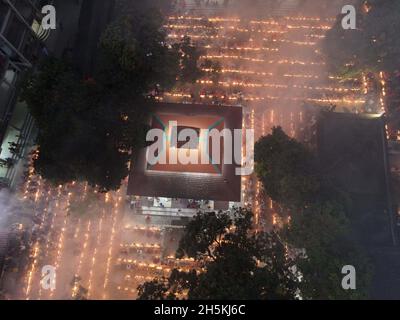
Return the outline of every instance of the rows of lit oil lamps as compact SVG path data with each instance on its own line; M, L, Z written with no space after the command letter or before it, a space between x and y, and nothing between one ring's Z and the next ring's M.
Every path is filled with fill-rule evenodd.
M239 69L227 68L223 68L217 71L210 68L201 68L203 72L208 72L210 73L215 72L223 74L229 74L246 75L268 77L275 77L279 75L277 75L271 72L264 72L252 70ZM298 74L292 73L284 73L281 77L287 78L310 79L320 79L320 76L316 74L306 74L296 73ZM361 80L357 78L345 78L331 75L327 77L330 80L352 82L357 82ZM208 83L212 83L214 82L208 79Z
M36 213L36 206L39 201L43 191L43 183L42 179L34 174L32 165L29 169L28 177L26 182L23 188L23 199L26 200L30 199L33 200L35 208L34 209ZM40 253L40 242L38 238L33 245L30 254L31 262L24 279L25 288L24 293L27 298L32 290L33 281L35 274L37 270L39 261ZM42 215L39 227L39 230L43 230L48 214L47 209L45 209ZM33 182L37 183L36 184L36 191L33 197L30 197L29 192L30 187ZM36 151L32 156L32 161L38 157L38 152Z
M75 275L78 276L80 275L84 259L87 254L86 250L87 250L88 245L90 236L91 228L91 221L89 220L87 224L86 231L84 235L84 240L81 253L79 257L79 259L78 266L76 270ZM75 281L71 291L71 298L75 298L78 292L78 283Z
M38 285L37 273L39 272L39 261L40 255L46 259L50 257L50 251L51 239L55 236L56 220L59 213L58 212L59 203L62 193L62 187L60 186L54 189L55 193L55 208L58 208L52 214L50 219L48 208L43 208L42 217L39 229L43 230L44 226L49 222L50 226L48 233L46 242L43 245L38 237L33 247L32 252L32 260L27 272L25 283L26 287L25 292L25 298L30 300L32 287L34 285L39 287L38 298L40 299L43 293L42 290L42 286ZM62 224L61 231L58 236L58 239L56 243L56 251L54 257L53 265L57 268L60 263L60 256L63 248L64 238L63 234L65 230L66 222L66 218L64 218ZM40 177L36 176L33 177L43 182L40 184L34 200L35 204L43 201L42 196L46 196L45 203L48 207L51 194L51 192L49 192L45 195L43 191L43 187L45 183ZM26 184L30 184L31 177L27 180ZM54 294L52 290L49 295L50 297ZM46 220L51 219L50 221Z
M267 60L263 59L255 58L239 55L214 55L208 54L202 58L209 59L239 59L244 61L255 62L260 62L272 64L276 64L301 65L305 66L314 65L324 65L324 63L310 61L310 62L293 59ZM168 36L171 38L178 38L188 36L194 39L199 38L208 39L212 43L216 39L220 38L226 41L228 36L224 35L200 35L192 34L189 32L185 32L184 34L180 34L170 33ZM229 50L260 51L265 50L270 51L274 51L279 48L270 48L249 46L245 47L237 46L239 47L231 47L217 46L220 50L224 48ZM284 39L271 39L267 38L263 40L270 41L288 43L299 45L313 46L316 45L316 41L300 41ZM254 21L251 23L266 23L270 24L271 21L260 21L258 22ZM171 25L171 29L181 27L182 25ZM192 25L184 25L184 26L188 28ZM210 44L207 46L211 48ZM250 38L250 43L252 40Z
M263 72L251 70L235 69L224 68L219 71L216 73L229 74L247 75L266 76L274 76L274 74L270 72ZM202 68L202 71L207 72L215 72L215 70L208 68Z
M125 272L123 283L117 286L117 290L131 298L135 297L137 290L137 286L141 283L152 280L156 277L163 276L168 277L172 269L176 269L180 271L188 271L196 267L194 259L185 257L178 259L172 255L161 257L162 245L158 242L124 242L120 244L120 252L125 254L116 260L117 265L124 267ZM130 232L145 233L154 237L161 234L162 228L157 226L147 225L132 225L128 224L123 228ZM134 257L136 258L131 257L132 251L126 258L126 250L134 250ZM140 260L136 256L140 251Z
M56 212L52 214L50 228L45 247L41 246L40 240L38 238L33 246L32 252L32 261L29 268L27 272L25 284L26 284L25 295L26 299L30 299L31 290L33 285L36 285L35 276L38 271L39 267L39 258L41 254L45 253L47 259L47 255L49 251L50 241L50 235L53 236L53 229L55 225ZM30 185L32 179L38 179L43 182L39 186L34 199L35 204L41 201L41 196L43 195L43 191L41 188L45 182L41 178L32 174L28 178L26 185ZM42 217L39 229L42 230L47 221L49 217L47 208L45 208L42 214ZM56 247L57 251L55 263L59 262L58 261L59 252L62 248L62 242L58 242ZM61 185L57 189L56 208L58 205L58 201L61 195ZM39 286L39 299L42 294L41 286ZM49 193L48 195L46 203L46 206L49 199ZM26 195L24 197L26 200Z
M379 79L381 86L380 100L381 110L382 112L386 112L385 98L386 96L386 82L384 76L384 72L381 71L379 74Z
M185 22L181 19L176 19L170 16L169 23L164 26L166 29L178 31L185 31L187 35L191 31L196 31L205 32L214 31L218 32L222 30L226 33L230 32L241 33L250 33L255 34L259 33L264 34L285 34L291 31L299 30L306 30L314 32L319 31L323 32L330 29L334 21L330 21L327 23L323 23L314 21L307 24L302 23L292 23L285 20L279 22L272 20L262 20L258 21L254 20L250 21L243 21L245 25L249 25L249 27L244 27L240 24L241 20L226 21L228 20L222 21L224 23L197 23L196 20L185 19ZM192 34L195 36L199 34Z
M242 192L242 201L245 206L250 206L253 208L254 218L255 225L258 226L260 221L261 209L260 202L259 204L260 188L256 182L256 187L254 184L256 180L254 176L245 176L241 178ZM262 118L260 123L255 119L258 118L258 114L257 117L255 109L251 109L247 115L243 119L242 126L244 129L249 128L255 130L256 139L265 133L266 127ZM254 192L251 191L255 191L255 198L248 196ZM246 148L242 148L242 158L244 158L243 150ZM261 133L259 128L261 125Z
M211 94L200 94L200 99L205 100L209 99L212 100L216 99L221 100L235 101L239 100L252 101L261 101L272 100L285 99L287 98L269 95L257 96L258 95L245 94L242 96L226 94L221 95ZM361 105L365 103L365 99L361 98L343 97L345 98L315 98L291 97L290 100L295 101L304 101L318 103L329 103L347 105ZM358 92L362 90L357 87L350 88L340 87L317 87L292 85L299 88L297 89L315 90L333 92L335 93ZM273 76L273 73L266 73L249 70L232 69L226 68L219 71L223 74L231 73L241 75ZM237 87L252 88L261 87L264 85L257 83L249 83L236 81L231 83L227 82L220 83L225 87L235 86ZM180 99L185 98L191 99L193 95L180 92L170 93L166 92L165 96L167 97ZM308 74L285 74L284 77L293 78L298 78L311 79L320 76L315 76ZM268 87L277 89L287 87L284 85L266 83L263 87ZM199 83L209 85L214 83L214 81L202 79ZM341 81L343 79L339 77L329 76L328 79ZM346 79L353 81L358 81L358 79ZM210 69L205 69L205 71L210 71Z
M90 298L92 294L93 286L94 266L95 268L98 249L101 243L101 238L103 227L103 223L105 216L105 209L103 209L101 217L98 226L98 228L96 240L94 251L91 260L91 265L89 273L88 286L87 291L88 289L88 298Z
M250 33L258 33L264 35L281 35L286 34L289 32L280 30L256 29L247 29L231 27L227 28L221 27L208 27L194 26L186 25L188 26L180 25L166 25L165 27L172 30L178 31L182 31L191 30L183 35L177 32L170 34L169 38L177 39L180 38L189 37L192 39L223 39L223 35L216 34L212 35L193 33L193 31L201 29L206 30L222 30L235 32ZM317 44L315 42L305 41L293 41L287 40L286 43L297 45L304 45L313 46ZM311 34L310 35L306 35L306 37L313 37L317 39L322 39L325 37L323 35L319 35L315 36ZM292 27L292 29L296 29L296 27ZM263 39L268 41L271 39ZM235 37L230 37L231 40ZM320 29L323 30L328 30L326 29ZM315 29L311 27L310 29Z
M189 36L204 36L205 39L208 35L212 39L216 36L220 37L224 34L228 35L244 33L250 33L257 36L268 35L284 35L296 30L301 29L307 30L306 37L324 38L322 33L330 29L331 27L327 25L316 26L294 25L288 25L270 24L265 28L262 27L266 24L252 22L249 23L253 25L251 28L246 28L235 25L207 25L185 24L171 24L164 25L165 29L170 30L172 34L179 35L182 31Z
M183 39L187 37L194 41L198 40L210 42L212 40L216 40L231 41L238 40L238 37L230 35L218 34L213 35L211 34L196 34L191 32L183 33L178 33L169 33L167 36L168 39L172 39L178 40ZM267 38L262 38L261 40L271 43L272 42L280 42L290 44L296 46L314 46L317 44L316 41L305 41L287 40L283 40ZM323 35L311 34L306 34L303 38L310 38L316 40L322 40L327 36ZM279 48L260 47L260 50L257 50L258 47L253 47L256 49L246 49L252 51L262 51L266 49L268 51L279 50ZM266 34L281 34L280 32L272 30L263 32ZM250 38L249 41L250 43L259 42L261 41ZM234 47L228 47L225 49L238 50Z
M229 88L232 87L255 88L260 88L283 89L296 89L307 90L324 91L342 93L355 92L359 92L362 90L359 88L355 88L333 87L328 87L300 85L293 84L291 85L284 84L264 83L255 83L240 81L219 81L218 85ZM205 85L215 85L216 83L211 80L198 80L197 83Z
M28 267L25 277L24 299L39 298L52 298L56 292L52 290L46 294L39 283L40 279L40 264L42 259L52 260L51 265L55 266L56 270L62 269L65 244L65 233L71 223L68 211L69 205L75 195L71 192L67 192L66 198L61 195L68 190L68 185L55 187L44 193L45 181L34 174L34 170L30 168L27 180L22 189L24 199L29 201L31 199L35 204L45 200L46 206L43 210L42 217L39 227L41 231L45 225L49 225L49 229L46 240L42 244L38 238L33 245L31 251L31 261ZM103 287L103 297L105 297L109 280L109 275L111 271L113 254L112 249L115 236L119 203L123 200L121 196L116 196L114 200L112 219L112 227L109 241L105 275ZM77 276L81 272L84 261L87 260L90 254L87 249L93 223L90 218L86 225L82 225L80 218L75 226L74 239L79 238L79 234L82 233L83 242L82 251L76 266L75 273ZM100 243L100 237L103 236L102 227L104 216L104 211L99 221L96 240L96 245L89 261L88 296L92 294L93 277L95 264ZM29 188L33 181L37 182L37 190L32 198L29 195ZM47 207L52 199L54 206L52 214L50 215ZM51 251L51 239L57 237L55 249ZM76 285L74 285L71 291L71 297L74 297L77 291ZM88 189L86 184L83 194L85 198ZM106 193L105 202L110 201L110 196ZM39 289L33 292L33 287ZM82 197L82 194L75 196ZM74 187L75 183L70 185Z
M124 280L125 284L117 287L117 290L119 290L125 293L130 293L128 294L136 293L137 289L137 284L145 282L154 280L154 276L152 275L140 275L136 274L136 275L127 274L124 276Z
M237 101L241 100L248 101L262 101L284 99L289 99L293 101L304 101L316 103L331 103L345 105L360 105L365 103L365 99L361 98L346 97L340 98L337 97L333 98L314 98L292 97L288 98L269 95L264 95L260 96L246 93L240 95L234 94L215 94L211 93L209 94L203 93L198 96L202 100L220 100ZM232 87L255 88L289 89L288 85L269 83L257 83L241 81L219 81L218 85L227 88ZM357 87L346 88L345 86L317 86L319 87L295 85L295 84L290 87L296 89L322 91L334 93L354 93L359 92L362 90ZM214 71L211 69L203 69L207 72L217 72L223 74L228 74L252 76L263 76L274 77L273 73L262 72L251 70L246 70L226 68L222 68L222 71ZM297 73L298 74L285 73L282 78L294 78L311 79L320 78L317 75ZM183 92L167 92L164 97L171 98L181 99L183 98L192 99L192 94L186 94ZM198 83L205 85L216 85L214 80L200 79ZM345 80L339 77L329 76L328 79L335 81L342 81ZM346 82L358 82L358 79L347 79ZM159 96L158 100L163 100L163 98ZM282 63L287 63L288 61L283 60ZM208 58L216 57L208 55ZM297 61L297 63L303 63L298 61ZM295 61L291 63L296 63Z
M319 23L315 27L323 28L328 27L335 21L335 18L305 17L307 16L286 16L279 19L275 19L253 20L248 21L238 18L211 17L205 17L191 16L169 16L168 19L170 21L187 21L208 22L212 24L218 24L235 23L248 22L253 25L276 25L293 26L288 23L301 23L299 24L294 24L294 26L302 26L302 23L308 23L307 26L312 26L313 23Z
M380 87L381 89L379 98L380 104L380 108L382 113L384 113L388 112L386 102L386 92L387 90L386 85L385 74L382 70L380 73L379 71L379 77ZM389 141L390 137L390 133L388 125L386 123L385 128L386 133L386 137ZM398 129L396 139L399 140L400 140L400 132Z
M279 52L279 48L274 48L262 46L251 46L246 47L242 46L237 46L231 47L225 46L213 45L207 44L209 45L198 46L202 48L209 50L213 50L212 49L220 51L234 51L255 52Z
M222 54L216 55L209 54L202 56L202 59L221 60L239 60L251 62L257 62L273 64L309 66L314 66L325 65L322 62L304 61L293 59L289 59L269 60L256 58L240 55L232 55ZM278 84L269 84L249 83L237 81L234 83L225 82L219 84L227 88L231 87L254 88L284 88ZM355 92L360 89L349 89L341 87L316 87L305 86L297 88L299 89L325 91L338 93ZM240 101L243 98L233 95L221 95L217 97L213 94L201 94L199 98L203 100L207 99L216 100ZM317 99L309 100L309 102L313 102L324 103L324 102L333 103L352 104L353 102L361 104L365 102L363 99L356 99L346 98L341 100L343 101L328 99ZM220 47L220 48L241 50L244 51L274 50L270 48L249 46L247 47ZM273 96L257 96L247 94L244 100L247 101L256 101L273 100L277 98ZM271 39L280 42L292 42L299 45L315 45L317 42L295 41L283 39ZM253 21L252 24L271 24L271 21ZM213 81L202 80L204 84L214 84ZM261 75L261 74L255 71L246 73L248 74ZM241 72L237 69L235 74L246 74L245 72ZM175 27L180 29L179 25L171 25L171 29ZM191 25L184 25L183 29L187 29ZM211 36L210 40L214 40L217 36ZM212 48L210 44L204 47L207 48ZM226 69L221 72L226 74L227 70ZM304 20L298 20L301 21L305 21L308 19L304 18ZM226 36L222 38L226 41ZM297 75L299 79L302 75ZM204 39L208 38L205 34ZM178 97L175 93L174 98ZM302 78L306 79L307 75ZM191 34L187 33L183 36ZM174 33L170 36L174 37Z
M160 244L156 243L139 243L133 242L135 243L130 243L120 244L120 247L124 249L147 249L160 250L161 248Z
M111 203L111 230L109 235L104 233L104 229L106 214L106 210L103 209L100 217L98 219L97 228L95 228L95 221L90 219L82 224L78 223L73 237L79 238L79 234L82 233L81 238L83 238L81 253L75 270L75 276L80 277L85 261L87 262L86 267L88 267L88 279L82 279L87 286L87 292L88 299L95 294L100 297L100 292L94 292L93 282L95 270L95 267L99 265L105 266L104 278L102 288L102 293L101 297L104 299L108 297L109 285L109 279L112 268L112 261L114 254L113 250L116 234L116 226L119 213L119 208L122 198L120 195L120 191L119 191L110 196L110 192L104 195L104 203ZM101 241L102 239L106 240L107 246L105 261L105 263L98 263ZM95 246L91 254L88 250L87 251L90 239L93 234L96 234L95 241ZM80 283L76 281L71 290L71 298L75 298L78 292Z
M62 223L61 230L59 233L59 237L57 245L57 251L55 255L55 258L53 266L58 270L60 268L61 260L62 255L65 241L65 233L67 226L68 220L69 220L67 215L65 215ZM68 193L67 203L67 207L68 207L70 203L71 193ZM50 298L52 298L54 294L54 290L50 290Z
M162 229L160 227L154 226L150 226L132 225L126 225L124 228L127 230L133 231L137 231L154 233L158 234L161 233Z
M170 23L163 26L164 28L182 30L207 30L205 31L214 30L225 30L229 31L231 30L237 32L266 32L271 31L271 29L265 29L245 28L235 25L222 25L224 24L219 25L189 24L174 24ZM298 27L302 28L302 26L289 26L273 24L269 24L285 28ZM284 34L288 32L283 30L272 30L274 33L278 33ZM314 28L325 30L325 26L317 26ZM258 25L263 25L263 23L257 23L254 21L249 24Z
M128 272L124 276L124 283L118 286L117 289L123 293L127 293L131 294L136 293L137 287L140 283L153 280L156 277L162 276L167 277L174 268L181 272L188 272L194 268L201 270L195 267L194 259L190 258L177 259L172 256L166 258L158 263L149 262L128 258L120 258L116 261L120 266L124 266ZM160 256L154 256L159 259L160 259Z
M197 34L188 32L186 33L169 33L166 37L172 40L178 40L187 37L193 40L211 41L218 40L237 40L237 37L233 36L225 35L213 35ZM260 40L270 43L280 43L287 44L295 46L307 46L312 47L317 45L317 41L303 41L297 40L279 39L263 38ZM245 47L230 47L224 46L218 48L219 50L227 50L248 51L263 52L261 51L274 52L278 52L280 48L272 47L259 46ZM304 36L317 39L322 39L326 37L323 35L308 35ZM204 48L213 49L217 49L217 47L214 47L210 45L205 45ZM268 32L263 32L266 34L272 33L277 35L277 32L270 31ZM249 41L253 43L254 39L251 39Z
M49 257L50 253L50 247L52 243L52 239L56 236L57 236L55 228L55 223L59 213L59 210L53 210L53 213L51 217L50 224L49 233L48 231L47 237L44 248L42 248L44 255L45 258ZM62 186L58 186L54 191L56 195L55 202L55 207L57 208L59 207L59 203L62 193ZM42 289L42 286L39 286L38 300L39 299L41 299L44 293ZM57 246L58 250L60 248L60 244L58 242ZM47 210L44 214L48 214ZM49 294L51 295L54 293L52 292ZM51 191L49 195L50 197L51 195ZM45 219L46 215L44 215Z
M384 73L386 72L381 71L380 73L379 71L379 75L380 89L381 87L380 94L380 98L379 96L381 111L383 113L388 113L388 105L386 100L387 98L387 87L386 78L387 74ZM391 139L389 129L387 123L385 127L386 129L386 135L388 140L390 140ZM400 130L396 129L396 140L400 142ZM391 128L392 132L395 128Z
M356 105L360 106L365 104L366 100L363 98L316 98L290 97L286 97L267 95L260 96L248 94L224 94L220 95L216 94L199 94L200 101L213 100L236 102L242 101L259 102L271 100L281 100L302 102L306 102L322 104L328 104L347 105L352 106ZM192 99L192 94L179 92L165 92L163 97L156 97L156 100L161 101L172 99Z
M108 255L106 267L106 271L103 288L103 299L107 299L107 293L106 295L108 284L109 284L109 280L113 255L113 249L116 233L117 221L118 215L118 211L122 198L120 194L121 190L119 190L117 194L118 198L118 200L114 202L114 206L112 220L112 226L108 249Z
M257 62L270 64L277 65L289 65L312 66L322 66L326 64L323 62L305 61L294 59L288 59L270 60L255 58L251 58L246 56L238 55L213 55L207 54L209 55L204 55L200 57L201 59L214 60L241 60L251 62Z
M245 61L260 62L266 62L272 64L277 64L300 65L304 66L317 65L325 65L321 62L310 62L292 59L268 60L248 57L240 55L213 55L209 54L202 57L202 58L207 59L240 59ZM256 51L265 49L266 50L272 50L272 48L268 48L256 47L250 46L252 47L229 47L229 49L235 49L252 50ZM315 42L309 42L295 41L295 43L303 45L315 45ZM292 42L292 40L282 39L273 39L273 41ZM181 36L191 35L187 33ZM205 46L210 48L213 46L209 45ZM218 48L225 48L222 46L218 46ZM304 16L304 21L308 20ZM299 18L295 17L293 18L296 20ZM312 19L310 21L318 21ZM173 20L176 18L170 18ZM340 89L335 88L339 91ZM303 21L302 19L298 21ZM261 21L260 23L265 23ZM213 37L211 40L215 39ZM268 38L264 40L269 40ZM178 20L181 18L177 18ZM224 39L227 37L223 37Z
M259 202L260 190L258 187L258 181L257 183L255 195L255 199L253 199L254 205L253 203L254 208L254 212L255 222L257 226L259 223L261 211L261 208ZM255 117L256 119L256 114L254 109L252 109L250 113L250 127L251 129L256 130L256 124ZM260 133L263 134L263 132Z
M218 22L222 23L229 22L241 22L242 20L237 17L229 17L231 18L214 16L212 17L205 17L185 15L176 15L174 16L168 16L168 20L172 21L176 20L189 21L207 21L211 23L215 23ZM323 21L328 22L334 22L336 18L326 18L306 16L302 16L298 15L299 16L285 16L280 19L288 21L315 22L319 22ZM251 20L255 23L265 23L263 22L277 24L276 19L270 19L266 20Z
M170 267L165 264L163 264L151 263L139 260L128 258L118 258L116 262L120 265L127 265L131 267L147 268L162 271L160 270L167 272L167 273L171 271L171 267ZM185 260L180 261L180 259L173 259L175 260L171 260L170 265L177 266L178 271L188 271L192 269L191 263L192 265L194 261L190 260L189 263ZM181 264L186 264L186 266L178 266Z

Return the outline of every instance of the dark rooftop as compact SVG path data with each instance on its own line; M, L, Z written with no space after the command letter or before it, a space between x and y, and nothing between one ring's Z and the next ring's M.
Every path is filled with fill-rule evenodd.
M371 259L374 267L374 274L371 297L379 299L400 299L400 279L399 275L400 257L400 247L393 245L398 239L398 231L395 226L388 165L388 157L385 126L385 121L383 117L368 115L359 115L347 113L321 112L317 124L317 143L318 155L326 173L330 177L344 190L348 192L352 200L352 209L349 214L353 227L353 234L360 242Z
M146 147L138 152L133 160L129 181L127 194L132 195L157 197L180 198L204 200L231 201L239 202L241 198L241 177L235 174L235 170L238 166L234 164L214 166L215 170L203 165L177 165L173 167L169 164L165 166L156 165L151 167L146 164ZM152 118L158 118L175 119L179 126L187 127L208 128L214 123L218 123L215 128L223 124L219 129L242 129L242 108L229 106L187 104L157 103L151 105L152 113Z

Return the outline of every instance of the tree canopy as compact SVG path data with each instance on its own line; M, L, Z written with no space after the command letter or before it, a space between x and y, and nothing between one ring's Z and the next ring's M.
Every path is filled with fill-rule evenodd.
M37 141L39 148L39 155L35 163L35 170L45 178L58 184L73 181L85 181L103 191L115 190L119 188L122 180L128 175L128 164L133 150L144 146L146 133L148 129L148 111L145 104L157 90L169 89L179 81L195 81L200 74L197 64L200 54L187 37L177 44L171 46L166 43L166 36L163 30L163 15L156 9L144 10L138 12L116 17L105 30L99 42L98 55L93 75L83 77L71 62L50 57L44 61L38 70L29 74L22 89L21 99L27 102L29 108L39 127L39 135Z
M260 138L255 145L255 170L267 193L274 201L281 203L291 208L302 208L314 200L315 193L320 189L320 182L315 172L315 161L311 152L303 145L285 134L281 127L276 127L272 129L272 134Z
M283 227L280 234L291 250L300 253L296 262L296 266L301 274L301 281L298 286L303 299L352 299L363 298L367 297L371 271L370 264L362 250L358 245L350 222L351 202L348 197L343 191L339 191L326 174L321 169L311 150L299 142L289 137L279 127L273 129L271 134L263 137L255 144L255 151L256 173L263 184L266 194L280 205L290 216L290 222ZM344 265L353 265L357 271L357 290L344 290L341 285L342 276L341 271Z
M274 196L276 200L291 216L290 222L279 229L272 229L270 232L255 230L252 212L248 209L238 208L229 213L216 212L198 213L187 226L176 253L176 258L189 257L193 258L196 264L195 268L187 273L174 269L168 277L160 277L138 286L139 299L307 299L358 299L367 297L371 272L370 264L362 250L357 244L348 215L349 207L348 199L334 188L322 175L312 152L303 145L285 134L281 128L274 128L271 134L260 139L255 148L257 172L269 196ZM342 268L346 265L353 265L357 271L357 290L345 290L342 286ZM306 189L310 185L315 187Z
M333 28L329 30L323 44L323 51L332 70L338 74L353 76L362 72L371 72L384 71L391 72L399 69L400 63L400 39L397 32L400 28L400 2L391 0L358 0L356 7L357 10L356 23L357 30L344 30L341 23L343 16L339 16Z
M157 278L138 287L139 299L177 299L181 298L196 299L296 299L298 283L293 260L289 257L284 243L277 233L255 232L253 229L252 212L246 209L235 209L232 215L220 212L199 213L188 225L177 252L177 257L193 257L200 268L185 273L174 269L168 278Z
M296 265L302 276L302 280L299 285L300 292L304 299L367 299L372 269L369 261L362 248L358 246L348 219L342 208L334 203L327 202L320 205L316 205L291 216L291 222L282 230L283 237L288 243L291 248L303 248L305 255L297 260ZM344 290L341 285L344 275L340 272L345 265L353 265L356 270L356 290Z

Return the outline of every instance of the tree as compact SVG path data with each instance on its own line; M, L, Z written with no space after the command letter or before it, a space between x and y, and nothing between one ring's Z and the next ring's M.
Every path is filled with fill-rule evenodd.
M294 260L287 255L286 247L276 232L266 233L256 233L253 229L252 212L246 209L235 209L232 216L226 213L220 213L211 212L197 215L188 225L177 252L177 257L189 256L195 259L196 263L201 266L203 270L192 270L188 272L173 270L168 278L159 278L138 287L139 299L176 299L184 297L191 299L295 299L298 286L296 274L294 270Z
M206 69L208 74L209 74L211 80L214 84L218 84L219 80L220 80L221 76L222 67L219 61L213 61L209 59L207 59L203 62L202 67L202 68Z
M263 184L267 194L275 201L290 208L303 208L311 202L315 200L315 195L320 189L320 180L315 172L316 164L312 154L305 146L285 134L281 127L274 127L270 135L260 138L255 145L255 170L260 180Z
M176 43L170 46L166 44L166 35L163 29L163 18L159 11L155 10L138 15L130 16L123 16L113 22L105 31L100 41L101 57L97 76L108 86L118 87L129 92L136 89L139 94L147 93L151 90L156 88L169 89L175 85L177 80L181 83L193 83L204 74L197 65L202 53L192 43L190 37L184 37L180 43Z
M273 128L271 135L260 138L255 147L256 172L264 187L266 194L286 209L284 213L290 215L290 222L284 226L281 235L287 245L296 256L296 268L301 275L299 290L301 297L305 299L354 299L367 297L368 287L370 280L371 270L369 262L362 250L357 244L357 240L350 222L351 202L348 195L337 187L321 169L312 152L299 142L289 137L279 128ZM346 291L341 286L341 268L346 265L354 265L357 270L357 291Z
M301 274L301 280L299 286L302 298L307 299L366 299L368 295L368 288L371 277L371 271L370 263L362 249L357 244L345 212L341 206L331 202L327 202L306 209L299 214L293 214L289 225L285 226L282 236L291 248L301 248L305 255L297 260L296 266ZM357 271L357 290L343 290L341 283L343 276L341 270L344 265L353 265Z
M85 181L102 192L119 189L122 180L129 174L128 164L134 150L145 146L145 137L148 130L149 111L146 103L153 98L152 91L157 90L169 89L176 84L186 65L191 68L184 76L192 82L198 76L197 61L199 55L188 39L172 47L166 44L165 33L162 29L163 17L157 9L148 10L144 9L129 15L119 16L106 28L100 40L94 75L83 77L70 62L53 58L46 59L36 72L32 72L27 76L22 89L21 99L26 102L39 127L39 134L37 140L39 155L34 164L36 171L48 180L58 184L74 181ZM188 53L182 58L182 52Z
M197 79L201 77L203 73L198 67L197 63L201 56L201 52L194 46L193 46L189 37L184 37L180 44L173 46L180 54L181 58L180 62L181 70L179 76L179 81L182 83L195 83Z
M398 31L400 28L400 2L389 0L359 0L356 5L357 9L357 30L344 30L341 24L342 16L339 16L333 28L327 32L327 36L323 44L323 51L327 57L328 62L333 72L353 77L364 72L375 72L382 71L391 72L399 69L400 61L400 40L398 36Z
M97 67L97 72L96 76L106 89L112 89L119 88L120 93L135 93L140 95L147 94L157 86L168 89L175 84L177 75L180 71L179 64L180 59L178 49L167 46L165 33L162 28L163 18L159 11L153 10L140 14L121 17L111 23L104 32L100 40L100 61Z
M86 181L93 186L97 186L102 192L118 188L122 179L128 174L129 148L133 146L132 138L129 144L123 138L126 133L122 130L126 126L131 126L138 130L145 127L139 112L126 121L123 117L125 111L119 103L111 109L113 96L109 94L104 97L96 83L82 80L68 63L51 58L44 62L39 72L29 75L20 97L27 102L28 106L40 129L37 139L39 151L39 156L34 162L36 171L48 180L58 184L78 180ZM114 102L119 102L117 97ZM126 113L132 114L133 110Z

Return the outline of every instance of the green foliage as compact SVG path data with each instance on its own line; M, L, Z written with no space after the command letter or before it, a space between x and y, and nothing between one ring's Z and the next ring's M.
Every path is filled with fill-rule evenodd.
M228 215L222 213L208 212L210 213L199 214L195 216L193 221L186 227L185 233L180 242L180 246L177 252L177 257L181 258L186 255L190 257L199 258L205 254L209 256L213 256L210 248L215 244L219 244L225 234L227 229L232 223L232 221ZM203 231L207 229L207 233Z
M276 233L257 233L253 231L252 212L244 209L236 209L232 217L225 213L214 213L198 214L188 225L187 232L181 241L177 256L181 257L184 255L195 258L196 262L203 267L203 271L180 272L174 269L169 278L156 279L138 287L139 299L175 299L184 293L187 294L188 299L295 299L298 285L296 276L293 271L294 261L287 254L285 246Z
M79 80L79 75L65 62L51 58L46 60L38 72L28 76L20 98L25 100L40 129L37 141L39 148L39 156L35 163L36 170L45 178L58 184L78 180L88 181L91 186L97 186L101 192L119 188L122 179L128 174L129 151L137 141L133 138L127 139L124 127L131 126L144 135L146 127L141 122L145 116L144 112L136 108L125 110L124 105L118 103L118 99L101 92L100 87L95 81L87 81ZM130 114L135 113L128 121L124 120L123 115ZM113 103L117 103L115 107L111 107Z
M221 73L222 67L219 61L214 61L207 59L203 62L202 67L203 68L210 70L208 71L210 78L213 82L214 84L218 84L219 81L221 77Z
M197 65L199 54L187 38L181 43L171 47L166 44L165 34L162 29L163 17L158 10L143 10L127 15L120 16L107 27L100 39L94 74L90 78L83 79L70 63L53 58L49 58L40 66L38 71L29 74L23 84L21 99L25 100L40 129L37 141L40 153L35 165L37 172L47 179L57 184L74 181L85 181L102 192L118 189L129 171L128 164L134 150L145 146L145 136L148 130L148 112L146 103L152 90L169 89L179 81L195 81L200 74Z
M368 0L370 1L359 0L357 4L357 30L344 30L341 25L342 16L339 16L337 21L333 28L327 32L327 36L324 42L323 51L327 58L332 71L348 77L360 74L362 72L369 72L384 71L391 72L398 69L400 64L400 39L398 36L398 30L400 30L400 2L391 0ZM367 13L363 3L370 5L370 9Z
M180 53L181 57L180 63L181 69L179 76L179 81L182 83L195 83L197 79L201 77L203 73L198 67L197 63L201 55L201 53L196 47L191 44L190 38L184 37L181 43L174 46L175 50Z
M337 189L327 176L323 174L313 155L305 146L286 135L281 128L273 128L271 135L260 138L255 147L256 172L263 184L267 195L289 211L291 215L291 222L282 229L282 236L285 241L294 252L305 253L298 255L296 266L302 277L299 287L303 299L358 299L367 297L368 287L370 280L371 270L369 262L364 254L357 244L348 216L351 205L348 195ZM356 267L357 273L357 290L344 290L341 286L342 275L341 270L344 265L352 265Z
M138 16L124 16L113 22L105 31L100 41L100 62L98 68L97 75L107 88L119 88L120 91L134 92L137 94L145 94L158 86L167 89L171 88L175 84L177 75L179 72L179 55L177 50L169 48L165 42L165 34L162 30L163 16L157 11L151 11Z
M275 127L270 135L263 137L255 143L255 170L267 193L273 200L283 204L290 208L303 208L311 202L315 200L314 197L320 188L320 182L314 171L315 163L312 154L304 145L289 137L284 133L281 127Z
M364 299L368 297L368 287L371 275L371 269L370 264L363 252L351 236L351 229L347 218L341 207L333 203L328 202L318 206L311 207L298 214L294 214L290 225L283 231L284 237L292 247L305 249L305 257L297 260L297 266L301 272L302 276L302 280L300 283L300 291L304 299ZM343 290L341 286L342 277L341 270L344 265L353 265L357 271L357 290Z

